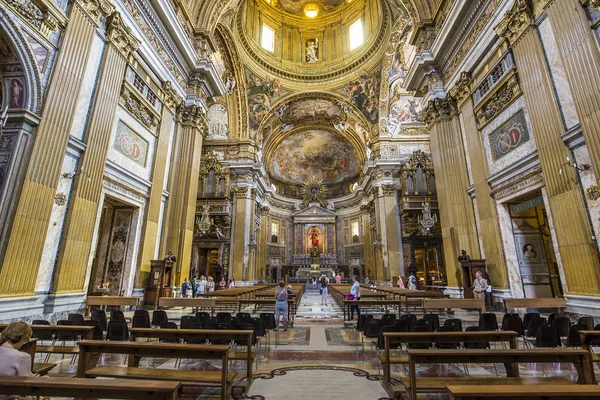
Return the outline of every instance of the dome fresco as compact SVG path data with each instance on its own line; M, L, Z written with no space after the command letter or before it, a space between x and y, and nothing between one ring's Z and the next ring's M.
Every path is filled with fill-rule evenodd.
M283 139L275 149L268 159L267 169L271 177L282 182L294 184L300 184L313 177L320 179L326 184L334 184L349 181L357 176L360 166L360 162L352 146L347 140L336 134L325 130L306 130L289 135Z
M323 10L327 12L331 11L345 3L344 0L286 0L279 0L278 3L282 9L291 14L300 14L306 4L312 3L316 4Z

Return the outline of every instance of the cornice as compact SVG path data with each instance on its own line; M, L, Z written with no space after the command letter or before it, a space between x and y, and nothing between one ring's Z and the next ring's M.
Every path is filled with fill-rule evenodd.
M529 0L516 0L512 9L508 11L498 25L494 28L498 36L506 38L512 46L516 45L530 27L534 26L534 17L531 5Z
M134 52L140 45L141 41L134 36L130 28L125 25L119 12L115 11L107 18L107 27L106 38L108 42L112 44L123 57L127 60L130 53Z

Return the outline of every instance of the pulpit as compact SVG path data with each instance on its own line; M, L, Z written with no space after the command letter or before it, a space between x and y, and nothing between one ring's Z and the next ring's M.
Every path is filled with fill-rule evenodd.
M146 305L153 304L157 306L159 297L172 297L172 283L174 262L166 260L151 260L151 266L150 273L147 278L144 296L144 301Z
M464 289L464 298L474 298L473 289L473 283L475 279L475 275L477 271L480 271L485 278L487 276L486 272L486 268L485 259L472 259L469 257L465 259L459 259L460 264L461 262L462 276L463 280L462 285Z

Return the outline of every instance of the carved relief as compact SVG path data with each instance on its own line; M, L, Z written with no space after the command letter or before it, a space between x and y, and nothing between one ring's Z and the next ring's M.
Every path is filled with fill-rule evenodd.
M516 75L513 71L504 83L496 86L495 90L488 96L486 96L487 100L479 103L474 110L481 128L486 125L515 100L521 93L521 89Z
M107 17L114 11L114 7L110 1L106 0L76 0L75 4L79 5L84 12L95 22L97 23L101 17Z
M163 85L164 97L163 102L164 106L170 109L173 109L177 107L182 104L183 100L177 93L174 89L171 81L166 81Z
M458 80L454 86L449 92L452 97L456 100L458 107L461 107L464 102L469 98L471 91L471 86L472 80L470 75L468 72L462 71Z
M123 21L119 12L115 12L107 19L107 29L106 38L120 53L126 60L130 53L136 50L139 46L141 42L134 36L130 28L124 25Z
M427 106L421 113L421 117L430 127L437 122L441 120L450 119L457 111L456 103L452 97L448 96L444 98L437 98L434 100L430 100Z
M129 111L135 118L149 129L153 129L159 124L159 119L155 116L150 107L146 107L125 85L122 88L120 100L121 105Z
M534 25L533 17L533 13L529 5L527 0L516 0L512 9L508 11L498 25L494 28L497 34L501 37L505 37L509 42L512 45L516 44L529 27Z

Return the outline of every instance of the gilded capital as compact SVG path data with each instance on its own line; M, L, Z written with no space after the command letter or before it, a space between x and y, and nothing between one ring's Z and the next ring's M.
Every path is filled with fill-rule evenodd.
M591 6L589 7L600 8L600 0L579 0L581 5L584 7Z
M471 93L471 88L472 80L470 74L467 72L463 71L455 85L449 90L451 97L455 99L458 107L460 108L463 104L469 97Z
M207 126L205 112L201 106L192 104L187 105L182 104L177 108L178 117L178 121L184 126L188 126L196 128L200 131L203 136L206 135Z
M119 12L116 11L111 14L107 20L106 38L108 42L114 46L121 54L126 60L130 53L136 50L139 46L141 42L133 34L130 28L125 25Z
M183 98L177 94L177 93L174 89L171 81L166 81L163 85L164 96L163 103L165 107L172 110L180 106L183 102Z
M499 36L506 38L511 45L515 45L527 30L534 25L534 18L532 9L529 0L516 0L513 6L512 10L507 11L504 17L494 29Z
M97 23L101 17L106 17L110 16L113 12L115 8L113 4L108 0L75 0L75 4L79 6L79 7L93 22Z
M443 120L449 120L456 114L457 110L456 101L450 96L443 98L435 98L434 100L430 100L427 106L421 111L420 116L427 124L430 127L436 123Z

